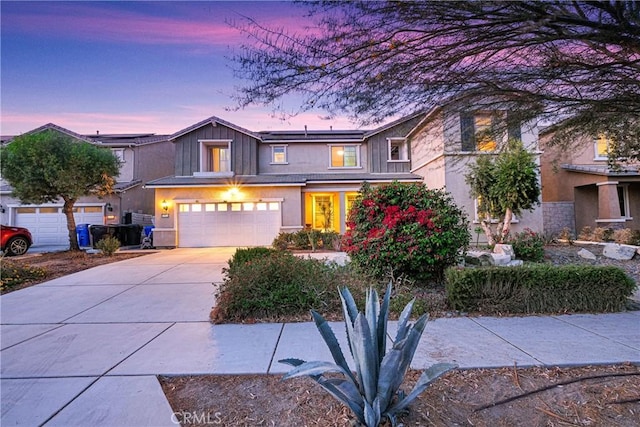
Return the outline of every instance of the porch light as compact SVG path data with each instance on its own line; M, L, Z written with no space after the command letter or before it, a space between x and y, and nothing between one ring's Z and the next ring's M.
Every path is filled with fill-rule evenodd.
M161 207L164 213L167 213L169 208L169 203L165 200L164 199L161 203Z

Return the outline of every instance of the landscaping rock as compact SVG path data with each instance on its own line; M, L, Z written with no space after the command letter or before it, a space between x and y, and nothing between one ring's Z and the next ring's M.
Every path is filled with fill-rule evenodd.
M492 253L490 256L493 262L492 266L493 265L498 266L508 266L511 261L511 256L503 254Z
M521 266L525 263L524 262L523 260L511 260L508 265L509 266L511 267L516 266Z
M636 252L636 246L617 244L613 243L609 243L604 245L603 252L603 256L611 259L620 260L631 260L634 256Z
M490 254L486 252L478 251L468 251L465 257L465 265L484 266L489 266L493 265L493 260Z
M499 254L506 255L510 256L511 260L515 258L515 253L513 249L512 245L506 244L497 244L494 246L493 253L495 254Z
M595 254L584 248L581 248L577 253L577 255L581 258L589 260L596 260L597 258Z

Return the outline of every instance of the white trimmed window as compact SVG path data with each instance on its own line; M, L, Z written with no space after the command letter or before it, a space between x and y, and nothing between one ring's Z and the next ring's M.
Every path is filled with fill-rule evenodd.
M200 140L200 171L194 174L196 176L234 176L231 167L231 140Z
M271 164L288 164L287 145L271 145Z
M360 168L360 145L330 145L330 168Z
M609 147L611 143L610 139L603 135L602 135L595 139L594 148L595 155L593 160L607 160L608 158Z
M408 146L407 142L405 138L388 138L388 161L408 161Z
M618 184L617 189L618 199L620 208L621 216L626 219L632 219L630 210L629 197L629 184Z
M124 148L120 148L118 149L113 149L111 150L113 155L117 158L120 163L125 163L125 159Z

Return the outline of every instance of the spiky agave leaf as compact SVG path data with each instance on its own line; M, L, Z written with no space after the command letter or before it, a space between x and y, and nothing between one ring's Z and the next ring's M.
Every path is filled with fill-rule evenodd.
M350 380L337 378L327 378L323 376L313 379L335 398L350 408L361 423L365 423L364 410L364 406L365 402L357 387Z
M311 313L317 328L328 347L336 364L342 367L354 383L358 383L350 369L333 331L326 320L318 313L312 309Z
M380 310L377 327L378 347L378 360L382 361L386 353L387 329L387 325L389 313L389 309L392 286L390 281L386 290Z
M377 351L372 341L368 323L364 316L360 312L356 319L353 330L354 334L353 338L354 362L359 373L360 384L365 396L365 400L371 405L376 397L377 381L379 366L377 362Z
M348 376L343 368L331 362L319 361L312 361L303 363L286 373L283 377L283 379L293 378L303 376L314 376L321 375L328 372L332 372L341 373L347 377Z
M448 363L438 363L440 364L435 364L424 370L422 374L412 390L407 396L400 400L387 411L387 414L395 415L404 409L435 380L450 370L457 368L457 365Z
M409 324L408 324L411 314L414 302L415 302L415 297L407 304L399 316L396 337L394 343L398 342L404 339L408 332Z

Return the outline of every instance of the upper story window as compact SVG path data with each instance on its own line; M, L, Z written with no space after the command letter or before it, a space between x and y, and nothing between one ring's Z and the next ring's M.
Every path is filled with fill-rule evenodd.
M388 138L388 161L408 161L408 151L407 142L405 138Z
M595 160L607 160L608 158L609 147L611 144L611 139L601 134L596 140L594 145L595 155Z
M355 168L360 167L360 145L330 145L331 152L330 167L333 168Z
M125 163L125 152L124 154L125 149L123 148L119 148L117 149L113 149L111 150L113 155L118 159L119 163Z
M223 175L221 176L233 175L231 167L231 140L200 140L200 168L199 172L193 175Z
M272 145L271 148L272 155L271 156L271 164L287 164L288 162L287 149L287 145Z
M488 152L496 150L501 142L505 141L505 138L510 139L522 140L521 128L521 124L516 116L506 111L477 111L473 112L465 112L460 114L462 151L483 151Z

